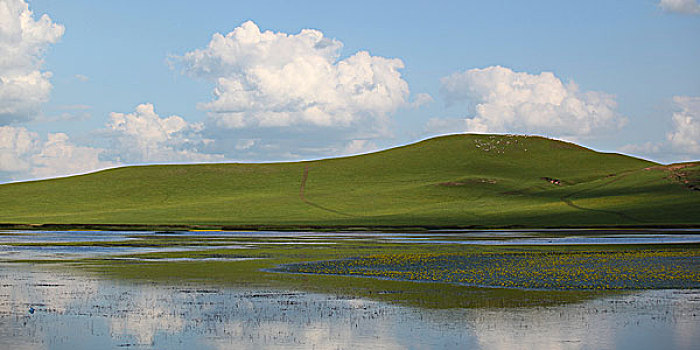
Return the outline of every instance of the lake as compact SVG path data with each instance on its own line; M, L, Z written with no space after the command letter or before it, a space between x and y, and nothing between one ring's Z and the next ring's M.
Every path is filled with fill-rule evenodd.
M529 307L424 308L339 294L310 292L302 288L292 289L249 287L190 281L136 281L102 276L56 262L61 259L109 258L114 255L160 251L163 247L53 246L10 246L9 243L57 243L131 241L141 239L142 232L9 232L0 235L0 290L0 349L79 349L84 348L189 349L362 349L505 349L520 348L545 349L694 349L700 342L700 289L645 290L605 293L580 301ZM166 248L175 252L190 249L214 249L243 250L256 249L256 244L304 244L333 243L343 239L361 241L394 241L400 244L420 244L413 241L440 241L478 242L484 239L502 244L493 234L474 233L476 239L470 240L469 233L426 234L286 233L208 233L186 233L197 237L205 235L208 239L254 237L255 241L232 242L226 239L216 246L182 246ZM504 234L516 242L527 240L528 244L552 244L553 240L573 239L574 234L544 237L528 232ZM645 237L595 234L580 237L570 244L582 244L581 240L631 239L636 244ZM656 234L677 244L692 241L693 232ZM147 235L182 237L177 232ZM35 262L17 262L29 258Z

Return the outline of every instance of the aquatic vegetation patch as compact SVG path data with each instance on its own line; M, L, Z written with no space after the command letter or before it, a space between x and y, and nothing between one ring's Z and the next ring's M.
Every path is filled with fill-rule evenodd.
M243 257L228 257L223 256L219 257L192 257L170 258L145 258L127 257L123 257L109 258L112 260L120 260L142 262L196 262L215 261L234 262L239 261L260 260L265 258Z
M700 252L696 250L614 250L608 251L597 250L593 251L530 251L393 254L382 254L365 257L285 265L280 268L284 272L372 277L384 279L447 283L479 287L561 290L613 290L638 289L700 288Z

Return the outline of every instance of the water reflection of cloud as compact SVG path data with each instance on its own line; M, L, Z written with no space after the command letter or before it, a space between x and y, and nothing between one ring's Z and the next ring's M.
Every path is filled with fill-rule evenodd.
M474 324L474 333L481 349L570 349L609 348L654 349L668 348L683 349L693 349L700 339L700 315L696 315L700 305L699 291L692 292L696 301L682 294L688 293L663 290L652 290L592 300L584 303L549 307L510 309L476 309L469 312L472 316L470 322Z
M64 313L73 303L82 301L86 295L97 295L99 290L99 284L96 280L81 278L68 274L61 273L57 271L47 272L35 272L23 274L18 276L0 267L0 283L3 287L2 300L0 304L0 314L24 315L30 307L40 310L46 310L57 313Z
M114 306L115 310L125 310L117 313L118 317L109 317L109 326L112 333L118 336L127 338L130 336L135 338L137 344L155 344L155 337L157 333L177 334L183 330L185 322L176 309L168 305L178 305L182 302L177 294L173 294L169 291L149 286L142 286L138 292L123 294L124 297L118 299Z
M389 325L383 321L373 324L370 330L359 330L348 325L340 326L330 319L326 321L318 320L311 321L301 324L295 322L267 321L260 322L253 328L241 321L233 321L221 327L226 330L226 337L216 337L209 339L207 343L217 349L260 349L262 344L267 348L332 349L362 349L360 348L389 350L396 349L405 349L411 346L402 342L393 331L397 325ZM420 348L416 343L412 348Z
M673 338L675 343L675 347L681 349L691 349L695 347L700 339L700 329L696 317L700 317L700 291L680 291L679 294L683 294L687 297L679 300L674 300L671 305L670 310L671 317L677 320L675 328L673 330Z
M541 349L546 350L596 348L602 348L593 344L611 344L611 338L607 331L609 324L604 320L597 320L596 324L591 324L588 315L580 312L581 310L568 310L537 308L539 309L505 310L492 310L480 312L476 309L473 321L475 326L474 333L481 349Z
M682 350L700 342L700 315L696 315L700 305L700 292L649 291L592 300L584 303L538 308L426 310L361 299L273 290L257 290L211 287L200 285L172 286L119 283L53 270L41 270L36 266L0 266L0 348L40 348L47 344L49 348L69 348L76 347L109 348L113 347L254 349L263 348L370 348L393 349L416 348L466 348L483 349L522 348L555 349L606 348L662 348L668 345ZM31 304L38 308L36 314L30 316L26 310Z

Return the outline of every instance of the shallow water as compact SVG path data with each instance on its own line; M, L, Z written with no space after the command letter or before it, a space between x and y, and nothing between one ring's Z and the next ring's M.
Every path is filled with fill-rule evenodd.
M239 245L213 246L188 246L166 247L140 247L118 246L106 246L92 245L82 246L78 245L72 246L16 246L0 245L0 261L33 260L64 260L94 258L105 258L117 255L162 252L176 252L209 249L246 249L247 247Z
M28 242L57 243L84 242L122 241L134 239L130 236L140 234L140 232L120 231L122 232L108 231L0 231L0 243L24 243Z
M427 310L341 296L303 293L299 291L257 290L197 285L171 285L135 284L103 280L58 270L46 270L27 264L0 265L0 348L17 349L134 348L185 349L251 349L266 348L289 349L396 349L413 348L506 349L514 348L619 349L693 349L700 341L700 290L676 290L648 291L608 297L577 304L532 308L503 308Z
M614 233L580 231L584 236L573 237L573 231L479 231L420 233L206 232L168 233L67 231L63 232L0 232L0 349L73 349L92 348L181 349L355 349L359 348L392 349L446 348L451 349L694 349L700 342L700 290L650 290L603 296L585 302L526 308L424 309L338 295L314 294L296 290L261 290L198 284L148 284L109 280L72 271L58 265L47 266L1 262L29 259L112 257L123 254L156 251L218 249L245 249L260 244L316 244L338 238L411 244L421 243L508 244L608 244L612 241L620 243L688 243L700 241L697 231L655 231L652 236L631 232ZM133 240L140 236L181 236L226 239L227 246L131 247L87 246L8 246L1 243L92 242ZM182 264L203 259L177 258L170 261ZM203 258L235 262L239 257L222 257ZM263 240L236 243L238 237Z
M494 240L484 239L474 240L467 237L460 240L448 240L437 238L422 237L409 239L401 237L387 238L400 242L406 242L419 243L422 241L426 243L436 244L457 244L480 245L611 245L634 244L677 244L700 243L700 235L696 234L618 234L613 236L584 236L550 237L513 238Z
M97 253L108 252L110 247L99 246L100 242L136 242L140 239L151 238L173 237L206 240L255 240L244 242L248 245L266 244L271 245L307 245L332 244L335 239L370 241L390 241L394 243L412 243L494 245L579 245L602 244L657 244L700 243L700 229L609 230L549 230L542 230L465 230L416 232L316 232L240 231L169 232L135 231L0 231L0 252L11 250L6 244L39 243L72 243L83 242L97 244L93 246ZM93 248L84 246L85 252ZM57 250L64 249L59 247L50 247Z

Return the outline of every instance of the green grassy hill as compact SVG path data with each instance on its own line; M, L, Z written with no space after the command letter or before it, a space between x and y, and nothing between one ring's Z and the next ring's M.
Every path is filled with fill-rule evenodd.
M700 224L700 191L696 191L700 170L700 162L666 166L622 155L600 153L572 144L538 137L481 135L451 135L367 155L304 162L261 164L156 165L118 168L85 175L50 180L0 185L0 223L31 224L53 223L62 224L250 225L407 226L575 226Z

